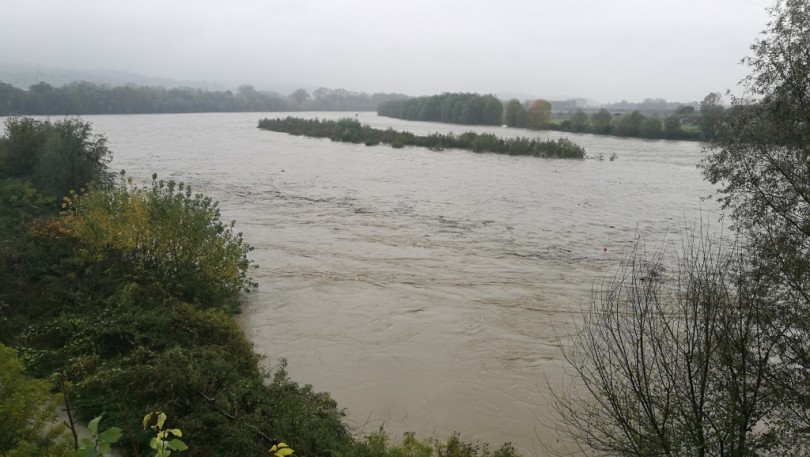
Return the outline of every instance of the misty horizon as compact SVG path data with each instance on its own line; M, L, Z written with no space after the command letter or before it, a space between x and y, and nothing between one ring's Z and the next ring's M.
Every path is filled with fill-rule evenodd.
M371 93L401 93L416 96L447 92L510 93L553 99L582 98L599 102L636 101L652 98L688 102L702 99L708 92L734 91L748 70L739 62L767 23L766 0L704 2L696 0L649 2L625 0L608 4L587 0L568 2L529 2L514 0L472 3L455 1L394 3L357 0L341 2L245 1L234 5L210 1L161 3L150 1L123 4L93 0L63 2L52 0L3 0L6 19L0 34L0 62L26 62L51 67L82 70L127 72L184 81L211 81L228 87L247 83L263 90L328 87Z

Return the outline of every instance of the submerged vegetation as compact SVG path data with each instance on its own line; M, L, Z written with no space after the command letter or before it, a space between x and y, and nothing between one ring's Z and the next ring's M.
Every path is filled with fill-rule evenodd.
M428 148L435 151L440 151L446 148L464 149L476 152L487 152L512 155L524 155L547 158L581 159L585 157L585 149L565 138L546 140L522 138L500 138L493 134L484 133L466 132L459 135L434 133L426 136L421 136L408 132L400 132L390 128L385 130L375 129L354 119L345 118L336 121L287 117L260 120L258 127L266 130L320 138L328 138L335 141L362 143L368 146L380 144L388 144L395 148L401 148L405 146L415 146Z

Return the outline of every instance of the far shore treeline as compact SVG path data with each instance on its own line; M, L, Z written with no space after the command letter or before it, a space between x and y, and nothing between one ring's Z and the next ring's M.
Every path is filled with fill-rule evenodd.
M257 126L262 129L290 134L321 138L329 138L334 141L362 143L370 147L381 143L390 145L395 148L401 148L405 146L416 146L428 148L435 151L440 151L446 148L464 149L476 152L487 152L512 155L526 155L547 158L585 159L585 149L565 138L553 140L532 139L519 137L515 138L501 138L489 133L466 132L458 135L433 133L425 136L416 135L410 132L397 131L390 128L383 130L364 125L355 119L345 118L336 121L287 117L283 118L262 119Z
M214 91L192 88L168 88L132 84L113 87L81 81L56 87L41 81L24 90L0 81L0 116L31 115L145 114L223 112L377 111L378 115L400 119L473 125L505 125L509 127L653 139L688 140L708 141L714 138L714 132L725 111L720 93L710 93L700 103L678 104L651 98L641 103L613 103L600 108L587 107L584 100L557 101L512 99L504 102L495 96L470 93L444 93L439 95L412 97L403 94L354 92L341 89L318 88L311 93L304 89L298 89L287 95L269 91L261 91L250 85L241 85L237 90Z
M630 111L612 112L605 108L594 110L589 114L582 108L569 107L564 111L553 112L551 102L541 99L522 102L513 98L504 104L493 95L483 95L467 93L444 93L439 95L383 101L377 109L378 115L400 119L473 125L504 125L511 127L539 130L551 130L653 139L694 140L709 140L713 138L715 128L724 112L720 94L712 92L701 101L699 112L692 105L682 105L672 111L659 111L645 115L638 109Z
M0 81L0 115L63 115L118 114L181 113L212 112L260 112L303 111L374 111L382 101L408 98L404 94L354 92L341 89L318 88L311 93L303 89L299 89L286 96L274 92L260 91L249 85L242 85L235 91L211 91L193 88L170 88L130 85L112 87L83 81L56 87L44 82L37 83L24 90Z

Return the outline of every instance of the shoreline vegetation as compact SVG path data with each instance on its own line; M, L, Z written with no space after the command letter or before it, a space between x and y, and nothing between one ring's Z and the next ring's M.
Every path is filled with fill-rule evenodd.
M441 151L446 148L461 149L476 152L485 152L501 154L529 156L544 158L585 159L585 149L565 138L559 138L555 140L547 140L523 138L500 138L493 134L485 133L466 132L458 135L433 133L425 136L416 135L410 132L391 129L376 129L350 118L344 118L336 121L288 117L284 118L266 118L259 121L258 128L271 131L318 138L328 138L335 141L369 145L387 144L394 148L402 148L406 146L424 147L434 151Z
M243 85L234 90L207 90L185 87L166 88L131 84L114 87L82 81L73 82L57 87L41 81L24 90L0 81L0 116L31 115L83 115L236 112L375 111L381 116L403 119L469 125L505 125L510 127L650 139L709 141L714 137L715 128L724 110L720 93L710 93L702 102L670 103L662 99L648 99L640 103L625 102L589 107L586 100L576 99L557 101L537 100L502 100L491 94L453 93L416 97L395 93L367 93L336 89L320 88L310 92L304 89L298 89L287 95L257 89L250 85Z
M241 85L236 90L213 91L186 87L170 88L129 84L115 87L82 81L74 82L57 87L41 81L24 90L0 81L0 116L29 115L52 115L155 114L223 112L274 112L297 111L373 111L384 101L408 98L405 94L353 92L341 89L318 88L311 93L301 88L287 95L269 91L261 91L250 85Z
M696 111L693 105L681 105L673 110L658 110L645 114L638 108L631 111L612 112L605 108L596 109L586 108L590 114L575 104L554 110L554 105L560 103L540 99L523 101L512 99L503 103L493 95L483 95L471 93L445 93L437 95L382 101L377 110L378 115L397 119L472 125L499 125L536 130L549 130L635 138L704 141L713 139L715 127L724 113L720 94L710 93L700 104L700 110Z
M465 442L449 428L445 439L419 439L407 432L401 440L392 439L381 429L366 436L354 436L342 420L344 413L330 395L289 379L284 359L270 369L232 317L239 309L243 296L257 287L251 278L250 247L232 223L223 222L216 202L186 185L152 176L151 183L140 185L107 169L111 156L105 137L91 133L90 124L77 118L52 121L10 117L0 138L0 419L0 455L12 457L42 456L57 457L109 456L110 444L129 457L154 456L155 427L148 427L143 418L158 415L157 434L168 416L167 429L178 438L182 429L182 444L168 440L166 445L198 457L234 455L252 457L266 456L403 457L517 457L517 451L508 443L490 451L486 444ZM69 425L56 421L56 405L69 405L70 421L87 423L97 442L81 444Z

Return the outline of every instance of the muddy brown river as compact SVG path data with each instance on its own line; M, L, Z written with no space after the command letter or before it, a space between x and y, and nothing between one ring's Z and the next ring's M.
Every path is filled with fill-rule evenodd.
M252 245L259 291L249 297L240 320L258 352L267 356L269 366L286 357L292 378L329 392L347 412L346 422L357 433L375 431L382 425L395 436L412 429L422 437L460 432L464 439L514 443L524 455L547 455L550 449L561 449L549 388L564 384L560 346L593 286L614 269L639 233L656 241L677 236L678 228L701 217L717 220L716 204L701 199L712 192L695 166L703 154L699 143L639 140L568 134L569 138L603 160L565 161L475 153L346 144L257 130L257 119L277 114L239 113L166 115L88 116L96 132L105 134L115 155L112 167L144 180L155 170L162 178L183 181L219 200L225 219L233 219ZM360 112L360 122L419 133L468 131L470 127L394 120ZM556 138L559 133L476 126L476 132ZM338 118L346 113L304 113L311 117Z

